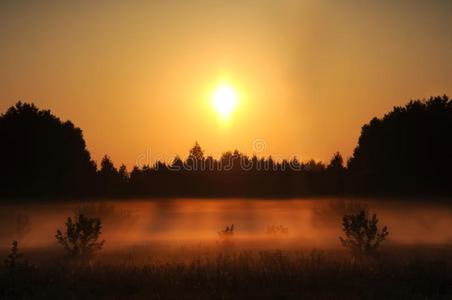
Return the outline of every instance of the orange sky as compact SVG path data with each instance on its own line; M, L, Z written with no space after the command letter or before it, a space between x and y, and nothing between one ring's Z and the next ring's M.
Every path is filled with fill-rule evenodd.
M259 155L272 155L277 158L297 156L303 159L314 158L327 161L335 150L350 155L357 141L361 125L412 98L421 98L445 93L452 96L452 1L372 1L288 1L251 0L247 1L172 1L90 1L81 1L71 4L61 1L17 1L0 3L0 111L4 110L19 100L32 101L42 108L49 108L64 120L69 119L83 129L90 152L97 161L106 153L117 163L135 164L137 160L171 159L175 154L185 155L194 142L198 140L208 153L218 156L222 151L236 149L253 154L253 141L263 139L267 147ZM240 98L239 104L228 124L221 122L209 102L216 86L224 80L235 87Z

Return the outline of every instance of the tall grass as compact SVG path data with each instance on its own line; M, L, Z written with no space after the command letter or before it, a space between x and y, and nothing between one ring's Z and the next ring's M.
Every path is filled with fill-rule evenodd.
M242 251L209 256L196 257L186 262L162 261L153 261L143 264L124 263L112 264L99 262L75 268L62 262L34 268L24 273L17 274L14 286L6 269L0 269L0 299L14 298L67 299L302 299L310 298L321 299L406 299L449 298L452 294L452 270L451 257L444 256L441 260L415 256L395 255L364 263L357 263L347 257L319 251L303 252L263 251L257 252Z

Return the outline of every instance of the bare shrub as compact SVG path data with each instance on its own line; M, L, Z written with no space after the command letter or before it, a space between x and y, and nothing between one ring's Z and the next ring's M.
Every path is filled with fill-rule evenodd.
M354 257L360 257L375 254L381 243L385 240L389 233L385 225L381 230L378 227L378 219L374 213L370 218L369 213L365 210L361 210L358 212L353 214L343 215L342 228L345 234L345 238L340 237L340 241L345 248L349 249Z
M234 230L234 226L233 224L230 226L228 226L223 230L218 231L218 233L220 240L221 243L226 246L231 245L233 244Z
M59 244L63 246L69 256L76 257L86 257L91 255L96 252L101 250L105 240L98 242L102 227L100 218L89 218L82 214L76 214L74 222L71 217L68 217L66 224L66 230L64 233L58 229L55 237Z
M18 270L22 270L27 268L29 265L28 266L28 261L23 258L23 254L19 252L18 243L15 239L12 243L11 249L10 253L4 262L5 267L12 273Z

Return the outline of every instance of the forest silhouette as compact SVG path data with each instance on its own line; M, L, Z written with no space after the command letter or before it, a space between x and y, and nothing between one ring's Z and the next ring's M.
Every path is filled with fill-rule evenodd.
M0 175L0 196L29 198L51 196L72 197L87 196L110 196L130 197L134 196L203 197L291 197L309 195L344 194L399 195L415 195L420 194L443 195L452 193L452 141L450 137L452 130L452 100L445 95L424 100L414 100L402 107L396 107L382 118L375 118L363 126L359 140L351 158L346 164L340 153L335 153L328 164L313 160L302 162L295 158L277 161L270 157L249 156L236 150L226 152L218 159L206 155L200 145L196 142L185 159L178 156L170 163L159 161L152 165L136 166L129 172L125 166L116 167L108 155L104 156L98 167L87 150L81 129L69 121L63 122L48 110L41 110L33 104L19 102L0 116L0 164L2 168Z

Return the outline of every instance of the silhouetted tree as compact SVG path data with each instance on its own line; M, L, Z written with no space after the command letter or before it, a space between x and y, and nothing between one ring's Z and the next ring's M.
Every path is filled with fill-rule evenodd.
M119 167L118 174L122 182L127 182L129 179L129 175L127 169L127 167L123 164Z
M105 155L102 160L101 163L101 167L99 171L99 174L102 176L109 177L113 177L118 175L118 172L113 163L109 157L110 156Z
M345 168L343 164L343 160L342 155L338 152L336 152L333 156L327 168L328 171L340 173L345 171Z
M0 116L0 137L1 141L0 154L0 164L2 168L0 175L0 193L4 195L17 196L32 196L60 194L65 195L87 194L90 190L95 179L96 167L88 152L80 129L74 126L70 121L62 122L48 110L40 110L34 104L30 104L18 102L15 106L9 108L5 113Z
M15 239L12 243L11 249L10 253L4 262L5 267L12 273L13 273L17 270L24 269L28 267L28 261L23 258L23 254L19 252L18 243Z
M119 171L118 171L109 157L105 155L101 162L101 167L98 173L100 186L102 194L107 195L120 195L126 193L126 185L128 180L128 176L126 168L123 164Z
M186 168L192 171L198 171L202 170L203 166L204 156L204 152L198 142L195 142L195 145L189 150L189 154L186 161Z
M204 157L204 152L198 142L195 142L195 145L190 149L189 154L189 158L192 158L196 160L202 160Z
M367 210L360 210L359 212L346 215L343 217L342 228L345 234L345 238L340 237L341 244L350 250L353 256L357 257L375 254L381 242L384 241L389 233L386 226L379 230L378 226L378 220L375 213L370 219Z
M82 214L76 214L74 222L71 217L68 217L66 224L66 229L64 233L58 229L55 237L59 244L63 246L69 256L76 257L86 257L102 249L104 241L98 241L102 227L100 219L88 217Z
M373 118L370 123L363 126L359 140L352 157L349 161L349 168L352 176L351 181L357 189L363 191L393 193L415 193L419 192L437 193L452 192L452 140L450 136L452 129L452 101L446 96L432 97L425 101L416 100L409 102L405 107L396 107L382 118Z
M129 173L124 165L117 169L107 155L103 158L98 172L87 150L80 130L70 122L62 122L47 110L40 110L32 104L18 103L0 117L0 160L3 170L0 174L0 195L5 196L87 195L92 194L111 196L125 195L156 196L253 196L266 197L353 192L384 193L452 193L452 141L448 135L452 130L452 102L447 96L430 98L426 101L412 101L403 107L396 107L381 119L375 118L363 126L359 142L346 167L340 153L335 153L328 165L312 160L303 163L295 159L278 161L271 157L249 157L237 150L224 152L218 160L206 155L197 141L190 150L186 160L175 157L172 163L158 161L151 165L137 166Z
M338 151L333 156L329 164L326 169L326 177L325 188L328 188L330 193L340 193L345 191L345 183L346 169L344 166L342 155Z

